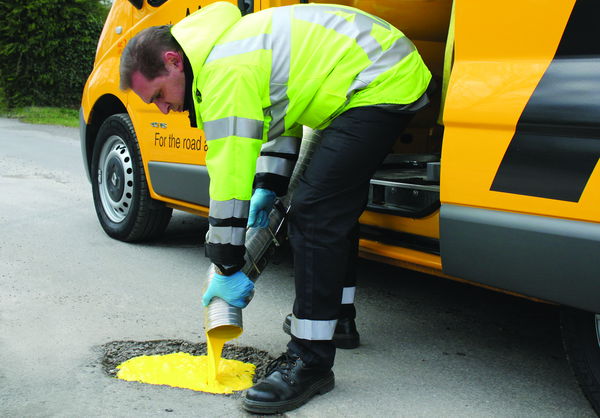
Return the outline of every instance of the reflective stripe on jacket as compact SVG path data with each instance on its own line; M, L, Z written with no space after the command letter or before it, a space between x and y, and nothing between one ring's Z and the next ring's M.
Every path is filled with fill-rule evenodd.
M322 130L339 114L350 108L361 106L383 105L416 110L428 101L421 99L432 77L412 43L400 31L381 19L354 8L334 5L308 4L273 8L241 17L239 10L232 3L219 2L208 6L187 17L173 27L172 32L191 63L194 79L192 83L194 104L198 126L204 129L208 147L206 162L211 180L210 185L211 204L209 216L210 227L206 245L207 254L215 264L235 265L243 263L245 229L255 173L257 186L272 189L279 195L284 194L297 156L302 125Z

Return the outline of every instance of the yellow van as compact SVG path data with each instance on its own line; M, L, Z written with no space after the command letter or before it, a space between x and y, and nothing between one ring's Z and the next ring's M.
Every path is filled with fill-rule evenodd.
M384 18L402 30L414 42L441 87L431 107L419 114L409 130L399 137L393 151L372 180L368 209L361 217L360 256L563 306L562 323L567 351L581 385L596 411L600 411L600 304L600 170L597 163L600 153L600 5L597 0L565 0L541 3L536 0L428 0L351 0L331 2L354 6ZM125 241L151 240L166 228L173 209L208 216L208 175L204 164L206 144L202 131L191 128L186 114L161 114L155 107L144 104L135 94L119 91L118 59L128 39L147 26L174 23L212 1L201 0L115 0L98 44L94 68L84 89L80 114L83 159L90 178L99 221L109 236ZM241 0L235 2L244 14L274 6L298 3L288 0Z

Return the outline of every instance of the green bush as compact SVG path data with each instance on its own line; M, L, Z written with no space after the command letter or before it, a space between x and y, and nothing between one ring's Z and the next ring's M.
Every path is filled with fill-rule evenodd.
M31 105L44 106L79 107L82 90L87 77L91 71L97 43L109 7L104 0L28 0L24 2L11 2L0 0L0 91L3 91L5 105L11 108Z

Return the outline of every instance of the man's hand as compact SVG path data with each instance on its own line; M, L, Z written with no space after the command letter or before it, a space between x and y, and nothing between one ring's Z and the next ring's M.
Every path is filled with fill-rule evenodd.
M269 222L269 215L273 207L275 201L276 195L273 191L267 189L257 188L254 192L251 199L248 222L248 227L255 227L264 228L268 226Z
M254 288L254 284L241 270L230 276L225 276L215 273L212 277L209 285L202 298L203 305L207 307L213 297L218 297L224 300L231 305L240 308L245 308L252 297L252 292Z

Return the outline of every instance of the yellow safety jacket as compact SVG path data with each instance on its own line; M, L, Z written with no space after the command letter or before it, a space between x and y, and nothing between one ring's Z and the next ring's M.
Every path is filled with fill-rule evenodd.
M306 4L272 8L242 17L237 7L230 3L218 2L201 9L182 20L171 29L192 67L193 79L191 86L195 114L198 127L203 129L208 143L206 162L210 177L210 206L206 253L216 265L239 267L243 264L245 231L255 175L255 186L272 189L279 195L284 194L298 153L302 125L322 130L338 115L350 108L362 106L383 105L414 111L427 103L425 92L432 76L414 46L398 29L381 19L354 8L336 5Z

